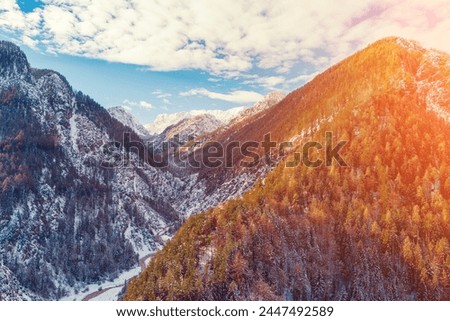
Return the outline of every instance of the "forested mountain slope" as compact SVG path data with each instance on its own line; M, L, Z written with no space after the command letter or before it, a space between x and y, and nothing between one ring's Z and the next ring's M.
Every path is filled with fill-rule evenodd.
M111 141L122 142L124 132L130 133L132 139L139 142L139 137L129 128L110 116L108 112L86 95L74 91L63 76L51 70L39 70L31 68L23 52L10 42L0 42L0 266L4 272L0 274L3 291L2 300L11 287L22 289L18 297L53 299L61 297L70 289L79 289L86 284L113 278L120 272L136 265L140 254L156 250L162 243L159 233L165 231L170 234L169 227L179 223L178 213L155 193L151 177L163 175L158 171L149 167L144 171L136 154L131 151L127 168L104 167L104 161L108 164L115 159L112 155L125 155L124 145L109 151Z
M174 237L151 261L146 271L130 283L125 296L125 300L276 300L280 299L313 300L450 300L450 220L449 216L450 186L450 156L448 150L450 99L450 56L444 53L423 49L416 43L396 38L388 38L375 43L331 68L269 110L236 134L235 140L258 140L269 131L276 142L291 140L296 146L267 177L240 198L198 215L191 216ZM289 168L285 163L293 160L293 151L301 152L302 143L316 141L325 146L326 132L332 132L335 141L348 141L340 153L348 166L341 166L334 162L332 166L307 167L302 165Z

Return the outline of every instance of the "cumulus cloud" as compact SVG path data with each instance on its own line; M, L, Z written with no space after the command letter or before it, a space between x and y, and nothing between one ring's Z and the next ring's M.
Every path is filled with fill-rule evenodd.
M249 85L257 85L270 90L274 90L277 89L277 86L281 85L285 82L285 78L280 76L274 76L264 77L252 76L248 79L242 82L242 84Z
M154 91L153 90L152 95L153 95L160 99L166 99L172 96L172 94L165 92L159 89Z
M192 89L188 91L180 93L180 96L194 96L198 95L205 96L211 99L221 100L229 102L238 103L253 103L262 100L263 97L264 96L256 92L250 91L244 91L240 90L227 93L227 94L210 91L204 88L199 88L195 89Z
M25 14L21 11L15 0L1 0L0 5L0 31L4 31L12 33L18 33L18 38L17 40L32 48L34 48L38 43L40 32L40 25L42 18L42 10L38 8L33 11L33 12Z
M167 107L167 106L172 104L169 98L172 97L172 94L159 89L152 91L152 94L162 102L163 106Z
M132 108L133 107L137 107L148 110L153 109L153 105L151 103L142 100L138 102L127 100L129 99L125 99L123 102L124 107Z
M234 77L260 69L270 70L275 76L262 82L260 86L276 86L278 74L288 73L299 63L311 64L318 69L331 64L373 41L386 36L394 35L414 39L429 47L450 51L450 42L442 40L450 33L450 6L448 0L345 0L339 1L317 0L253 0L220 1L210 0L167 0L158 2L145 0L44 0L44 7L36 9L30 13L23 13L14 0L0 0L0 29L17 33L17 40L32 46L40 45L50 52L71 54L145 66L153 70L201 69L220 77Z
M140 107L146 109L152 109L153 107L151 103L144 101L140 101L139 104Z

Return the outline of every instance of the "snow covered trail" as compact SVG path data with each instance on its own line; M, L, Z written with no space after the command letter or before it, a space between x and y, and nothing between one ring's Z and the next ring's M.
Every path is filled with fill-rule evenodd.
M82 301L90 301L98 297L108 291L119 288L123 287L123 285L119 285L119 286L110 287L102 290L101 291L97 291L89 294L84 298L83 297Z
M113 300L113 298L117 298L117 296L120 292L119 288L123 288L123 284L115 286L111 286L107 288L93 292L85 296L82 300L83 301L90 301L100 298L98 297L103 297L99 300ZM146 255L139 260L140 273L142 273L145 269L147 267L148 263L155 253L151 253L147 255ZM127 279L124 283L128 282L130 280L135 276L132 277ZM106 293L107 292L111 292L110 295L102 295Z

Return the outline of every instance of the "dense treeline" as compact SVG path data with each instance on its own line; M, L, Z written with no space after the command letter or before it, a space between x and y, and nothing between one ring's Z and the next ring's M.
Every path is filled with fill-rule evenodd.
M22 106L19 98L16 105L2 105L0 113L0 121L2 125L0 132L0 203L1 259L15 274L20 283L45 298L57 298L65 293L57 283L94 282L107 276L114 277L118 271L129 268L135 264L137 257L130 243L121 231L113 228L119 216L115 209L112 186L108 184L111 178L112 172L98 166L92 166L88 171L90 175L80 176L72 165L58 139L57 135L40 128L39 123L29 111L30 106ZM55 271L64 274L64 279L54 280Z

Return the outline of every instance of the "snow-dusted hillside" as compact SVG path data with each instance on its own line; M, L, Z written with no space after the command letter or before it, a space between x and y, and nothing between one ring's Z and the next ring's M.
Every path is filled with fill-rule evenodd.
M14 274L4 265L0 264L0 301L14 301L35 300L39 300L43 299L34 294L30 291L23 287L16 278Z
M111 167L111 161L118 161L118 157L125 154L123 147L114 147L110 142L119 141L128 128L110 116L108 112L87 96L79 92L74 92L63 76L54 71L31 69L22 50L9 42L0 42L0 261L4 267L0 277L0 284L7 289L23 288L27 296L18 293L10 299L33 298L33 293L45 299L55 299L65 295L68 290L79 289L89 283L115 278L122 271L127 270L137 264L138 258L161 247L165 235L171 235L170 227L178 224L178 215L175 209L161 198L152 183L152 177L159 176L165 186L177 186L178 181L173 181L172 176L154 168L138 166L139 158L131 151L125 167ZM135 141L140 139L137 135L132 134Z
M144 126L129 112L123 107L121 106L118 106L114 107L108 108L108 111L112 117L113 117L119 121L123 124L131 129L143 139L148 139L150 136L150 134Z

